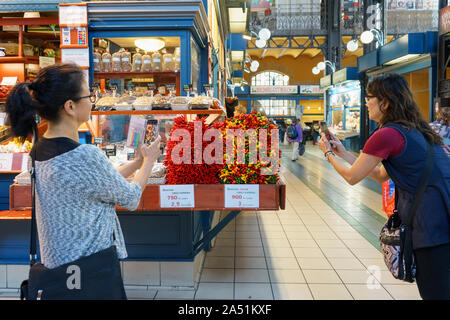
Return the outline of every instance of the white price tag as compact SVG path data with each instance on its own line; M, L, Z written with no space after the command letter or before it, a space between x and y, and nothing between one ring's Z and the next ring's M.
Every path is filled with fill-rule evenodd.
M160 185L160 208L194 208L195 204L194 191L194 185Z
M236 184L237 185L225 185L225 208L259 208L259 185L249 184L242 185Z
M16 77L3 77L2 82L0 84L1 85L13 86L17 83L17 79L19 78Z
M13 158L13 154L11 153L0 153L0 171L10 171L12 170Z

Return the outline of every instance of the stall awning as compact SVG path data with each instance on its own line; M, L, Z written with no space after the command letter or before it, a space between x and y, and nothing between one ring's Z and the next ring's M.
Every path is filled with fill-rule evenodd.
M379 66L379 49L377 49L357 58L358 72L364 72L371 69L375 68Z
M79 3L83 1L79 0L44 0L40 1L32 0L10 0L6 1L0 1L0 12L20 12L35 11L39 12L50 11L58 11L58 4L63 3Z
M427 32L425 33L412 33L404 36L381 47L380 52L380 65L392 65L407 61L422 54L436 52L437 46L437 32Z

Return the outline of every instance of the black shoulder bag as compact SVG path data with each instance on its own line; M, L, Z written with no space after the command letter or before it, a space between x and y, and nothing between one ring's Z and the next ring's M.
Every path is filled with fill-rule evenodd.
M394 278L408 282L414 282L416 273L416 264L414 258L412 242L412 231L413 221L416 212L421 201L431 175L434 161L432 145L428 143L427 151L427 155L423 171L414 195L414 201L410 208L407 221L403 223L397 210L398 194L398 190L397 185L395 191L395 209L382 229L380 235L380 243L385 263Z
M29 278L22 282L20 300L122 300L126 298L117 251L114 245L108 248L98 252L52 269L47 268L42 264L37 262L36 247L37 237L36 216L36 204L35 200L36 184L35 159L36 153L36 147L34 147L34 153L32 160L31 177L32 199L31 237L30 244L30 265ZM34 146L38 140L37 127L34 127Z

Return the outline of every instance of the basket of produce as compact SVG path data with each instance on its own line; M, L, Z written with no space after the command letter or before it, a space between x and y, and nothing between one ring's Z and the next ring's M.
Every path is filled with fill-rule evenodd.
M168 97L162 96L158 94L159 95L154 96L152 104L152 110L171 110L171 105Z
M209 109L210 105L211 99L205 96L199 96L192 98L190 102L190 109L193 110L205 110Z
M173 97L171 100L171 106L172 110L188 110L189 108L189 98L187 97Z
M136 99L133 104L133 108L136 110L151 110L152 108L152 104L153 98L148 96L141 96Z

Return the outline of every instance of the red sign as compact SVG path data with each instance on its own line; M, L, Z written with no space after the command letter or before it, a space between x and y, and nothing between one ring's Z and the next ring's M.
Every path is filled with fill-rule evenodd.
M450 6L448 6L440 11L440 35L445 34L450 32Z

